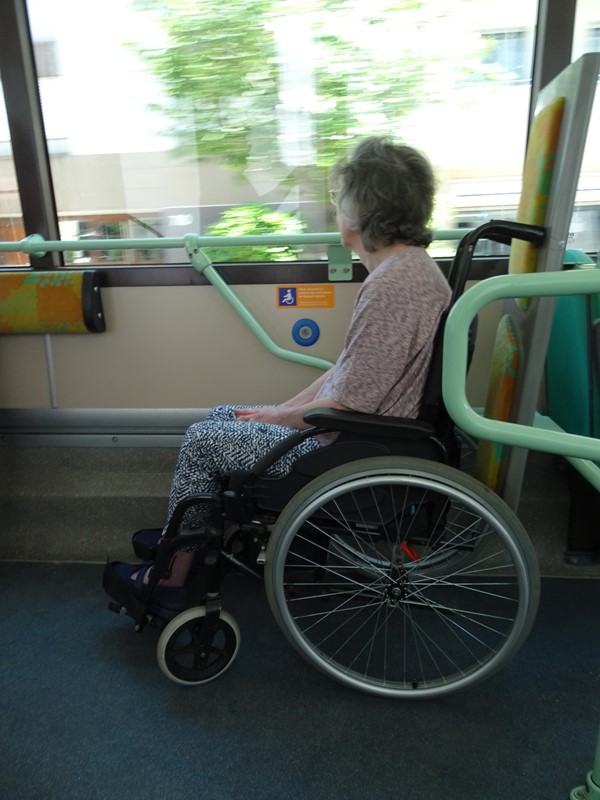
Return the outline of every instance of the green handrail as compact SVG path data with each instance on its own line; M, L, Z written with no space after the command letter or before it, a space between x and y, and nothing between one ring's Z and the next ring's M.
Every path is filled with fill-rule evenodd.
M569 797L572 800L600 800L600 730L599 728L594 761L591 771L587 775L587 780L585 785L573 789Z
M600 270L584 269L583 270L521 275L511 275L492 277L473 286L456 302L448 317L445 329L442 386L445 405L454 422L467 433L475 437L504 444L556 454L570 458L600 461L600 440L557 430L550 422L541 429L525 425L484 418L471 407L466 397L465 380L467 369L467 351L469 328L472 320L483 307L494 301L507 298L545 296L600 294Z
M40 258L50 252L66 251L93 250L170 249L184 248L186 237L172 238L114 239L69 240L46 240L40 234L33 234L23 239L13 242L0 242L0 252L19 252ZM199 247L286 245L340 244L340 234L336 232L328 233L247 235L241 236L196 236ZM448 241L461 239L469 229L453 228L434 230L433 239L439 241Z
M175 238L107 239L67 240L45 240L40 234L33 234L17 242L0 242L0 252L22 252L39 258L49 252L89 250L102 250L106 251L140 249L173 249L184 248L186 236ZM282 234L247 236L197 236L201 247L244 246L258 246L266 244L280 245L291 244L335 244L341 241L338 233L322 233L320 234L306 234L286 235Z

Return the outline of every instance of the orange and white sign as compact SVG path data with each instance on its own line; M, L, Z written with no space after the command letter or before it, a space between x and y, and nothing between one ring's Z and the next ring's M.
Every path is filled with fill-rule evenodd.
M335 308L335 286L330 284L301 284L290 286L277 286L277 308L313 309L318 308Z

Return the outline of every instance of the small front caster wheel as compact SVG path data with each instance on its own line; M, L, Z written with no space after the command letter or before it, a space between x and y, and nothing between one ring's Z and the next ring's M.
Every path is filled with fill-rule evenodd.
M224 673L233 662L238 653L240 641L240 631L233 617L225 611L221 611L211 641L204 641L203 630L206 623L206 607L200 606L188 609L170 621L163 630L157 646L157 658L160 669L171 680L182 685L196 685L209 682Z

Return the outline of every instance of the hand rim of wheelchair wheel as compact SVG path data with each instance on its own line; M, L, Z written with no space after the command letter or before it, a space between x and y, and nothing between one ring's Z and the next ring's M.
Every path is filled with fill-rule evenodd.
M539 573L534 550L519 520L502 500L473 478L445 465L412 458L383 457L359 461L336 468L317 478L295 496L281 514L269 540L265 578L268 599L277 622L292 645L314 666L337 681L356 689L383 696L414 698L448 694L483 680L505 664L521 646L533 623L539 599ZM447 676L441 673L437 678L405 675L399 680L370 676L350 664L339 663L334 652L327 652L327 642L334 634L325 636L326 647L315 645L316 636L298 620L303 601L302 593L290 594L297 584L285 580L286 560L293 549L295 537L303 539L302 526L311 525L311 517L328 504L354 491L382 485L391 475L392 485L414 487L449 498L449 502L482 521L486 528L485 535L507 563L497 565L498 575L514 572L501 580L512 588L495 600L491 582L494 575L485 565L473 567L474 579L468 578L469 569L449 564L447 580L435 569L432 574L415 566L402 570L402 578L409 587L409 600L394 603L387 588L383 590L384 581L376 579L356 591L352 601L356 603L360 595L364 607L372 606L374 619L379 613L387 631L388 619L397 611L406 628L412 626L411 616L429 614L451 645L468 653L471 642L460 626L507 628L483 656L472 655L473 662ZM472 618L461 617L464 609L428 600L435 592L469 596L471 606L476 592L487 595L486 602L500 605L507 617L497 624L493 615L487 613L489 624L475 608L468 611ZM430 654L439 646L424 628L416 626L412 634L426 659L436 660ZM320 624L318 617L326 618L326 613L313 608L303 616L315 618L312 629ZM320 604L333 603L332 596L343 592L335 588L320 596ZM341 604L327 612L330 618L344 610ZM336 581L344 580L338 563ZM484 550L478 552L475 562L486 554ZM486 631L480 638L495 638ZM330 567L326 564L318 568L327 572ZM306 606L315 598L307 596ZM464 661L472 657L461 655Z
M199 685L212 681L224 673L231 665L238 654L240 643L240 631L235 619L226 611L220 610L217 628L208 652L198 652L197 629L198 623L206 617L206 606L188 608L169 622L162 631L157 646L157 658L159 666L164 675L174 682L183 685Z

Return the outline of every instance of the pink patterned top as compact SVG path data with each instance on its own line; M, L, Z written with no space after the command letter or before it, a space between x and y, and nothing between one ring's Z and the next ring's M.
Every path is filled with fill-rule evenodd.
M359 290L343 348L334 368L316 397L330 397L353 410L365 413L414 418L418 415L432 352L433 340L442 314L449 304L451 293L448 285L439 268L423 248L409 246L386 259L370 273Z

